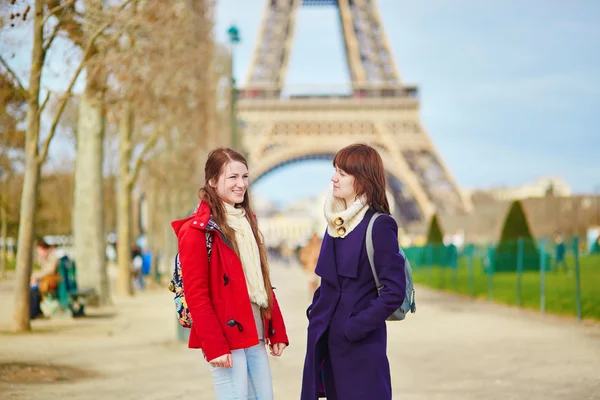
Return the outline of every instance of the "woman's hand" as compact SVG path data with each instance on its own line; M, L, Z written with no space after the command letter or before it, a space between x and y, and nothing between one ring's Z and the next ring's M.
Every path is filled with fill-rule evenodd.
M270 352L272 356L281 356L283 352L283 350L288 346L284 343L276 343L270 346Z
M232 368L232 361L231 354L226 354L209 361L209 364L213 367Z

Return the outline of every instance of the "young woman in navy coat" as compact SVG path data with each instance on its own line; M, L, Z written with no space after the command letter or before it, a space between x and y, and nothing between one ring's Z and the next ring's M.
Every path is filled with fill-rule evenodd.
M355 144L344 148L338 152L334 159L333 192L326 200L324 212L328 223L315 272L321 277L321 282L307 311L309 322L307 340L307 348L303 376L301 400L313 400L323 397L335 400L386 400L392 398L390 369L386 351L387 339L386 320L402 303L406 294L405 273L405 260L399 249L397 224L390 214L386 193L385 173L381 157L374 148L363 144ZM366 251L366 230L371 217L376 211L385 214L377 218L373 227L374 261L382 289L378 295Z

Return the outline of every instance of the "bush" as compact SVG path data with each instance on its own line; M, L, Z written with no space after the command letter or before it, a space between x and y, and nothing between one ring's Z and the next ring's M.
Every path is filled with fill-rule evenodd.
M494 255L494 268L495 272L517 271L518 247L518 243L519 239L523 238L523 270L538 270L540 266L540 256L538 251L536 242L531 233L526 216L520 201L516 200L512 204L505 220L500 239Z
M427 236L427 244L434 245L439 245L443 244L443 234L441 230L437 216L437 214L434 214L430 223L430 224Z

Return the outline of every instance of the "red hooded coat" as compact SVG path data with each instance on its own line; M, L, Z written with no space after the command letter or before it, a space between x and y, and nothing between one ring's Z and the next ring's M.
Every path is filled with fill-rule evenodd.
M188 346L190 348L201 348L209 361L238 349L249 348L259 343L258 336L244 273L240 259L211 219L209 206L202 201L197 212L185 219L173 221L172 226L178 238L178 242L185 298L193 320ZM282 314L273 291L273 306L271 319L265 319L265 330L269 344L289 343ZM211 231L213 240L210 262L208 260L206 237L206 230Z

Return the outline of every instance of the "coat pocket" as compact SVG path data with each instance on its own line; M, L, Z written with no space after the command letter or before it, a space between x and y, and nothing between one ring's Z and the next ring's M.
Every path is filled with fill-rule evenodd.
M360 324L355 318L358 313L351 312L345 322L343 328L343 332L346 339L351 342L357 342L363 339L367 336L369 332L365 328L364 324Z

